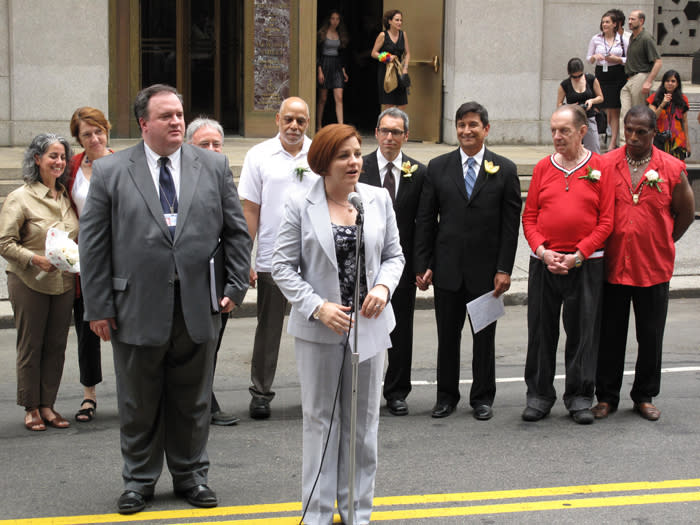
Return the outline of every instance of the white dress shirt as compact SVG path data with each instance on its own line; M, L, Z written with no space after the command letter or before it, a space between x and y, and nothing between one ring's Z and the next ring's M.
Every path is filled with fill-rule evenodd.
M146 157L149 169L158 195L160 196L160 181L159 183L160 171L159 160L161 156L155 153L148 145L144 143ZM179 201L180 193L181 157L181 148L178 148L174 153L169 156L169 167L178 199Z
M395 180L395 193L394 198L396 198L398 194L402 171L401 172L402 158L402 152L400 152L391 164L393 165L392 170ZM383 186L388 164L391 163L382 155L381 150L377 149L377 159L381 185Z

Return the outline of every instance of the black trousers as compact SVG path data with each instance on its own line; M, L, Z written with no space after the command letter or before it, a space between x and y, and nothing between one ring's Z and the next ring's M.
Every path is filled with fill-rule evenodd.
M396 321L396 325L390 336L391 337L392 347L388 349L388 364L384 380L383 395L386 400L405 399L411 390L411 375L414 315L416 296L416 286L405 286L396 288L391 300Z
M456 292L434 287L435 312L438 336L437 387L437 402L456 406L460 398L459 385L461 336L466 316L466 303L481 295L470 294L463 285ZM476 334L472 333L473 346L472 369L473 382L470 393L470 405L474 407L482 404L493 405L496 391L495 372L495 343L496 323L494 322Z
M597 350L599 344L604 272L603 259L589 259L578 269L574 268L566 275L557 275L550 273L540 260L531 256L529 268L528 291L528 343L525 372L525 379L527 387L527 405L547 413L556 401L556 392L553 384L556 367L556 355L559 337L560 312L566 336L565 351L565 370L566 374L564 400L567 409L573 411L590 408L593 400Z
M78 356L80 376L80 383L86 387L92 387L102 382L101 357L100 339L90 328L89 322L84 321L83 317L84 313L84 308L82 296L74 298L73 306L74 322L78 345Z
M663 338L667 314L669 294L669 282L647 287L637 287L605 283L603 317L596 378L596 396L599 402L607 402L614 407L618 406L622 383L631 302L634 308L636 333L638 348L634 382L630 395L635 403L650 402L660 391Z

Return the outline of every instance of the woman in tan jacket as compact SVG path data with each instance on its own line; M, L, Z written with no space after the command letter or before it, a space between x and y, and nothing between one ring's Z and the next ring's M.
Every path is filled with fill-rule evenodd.
M25 427L32 431L44 431L47 425L57 428L68 428L69 422L53 409L61 379L74 295L75 276L57 270L44 255L46 235L49 228L56 228L68 232L70 238L76 240L79 225L65 186L71 150L67 140L53 134L41 134L35 137L25 153L22 168L25 184L14 191L7 197L0 213L0 254L8 261L7 272L8 291L14 314L17 336L17 404L25 407ZM41 270L48 273L41 281L36 278Z

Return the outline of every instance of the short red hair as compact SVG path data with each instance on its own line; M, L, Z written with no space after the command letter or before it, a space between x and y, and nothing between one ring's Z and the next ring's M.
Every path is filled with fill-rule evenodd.
M71 134L82 147L79 136L79 129L81 121L89 125L98 127L107 135L112 127L103 112L96 108L85 106L75 110L70 122L70 128Z
M350 138L356 137L361 146L362 142L361 136L353 126L345 124L331 124L322 128L314 137L308 152L307 159L309 166L314 173L325 177L332 161L336 156L343 143Z

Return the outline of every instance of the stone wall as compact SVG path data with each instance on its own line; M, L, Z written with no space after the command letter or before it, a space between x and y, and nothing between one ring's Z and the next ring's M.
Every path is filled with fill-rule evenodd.
M90 105L108 112L108 89L109 75L108 0L63 0L56 2L41 0L0 0L0 145L25 145L39 132L55 132L65 136L69 135L68 122L77 106Z
M555 107L557 87L566 76L566 64L571 57L585 58L590 39L599 29L600 16L612 6L610 2L570 0L501 0L497 2L476 2L464 0L446 0L444 65L445 69L445 90L443 118L443 141L456 144L454 115L460 104L468 100L478 100L488 109L491 126L488 141L493 144L538 144L551 142L548 119ZM647 15L646 28L653 30L654 1L618 0L614 4L627 15L634 9L643 9ZM586 71L593 72L593 67L589 65Z

